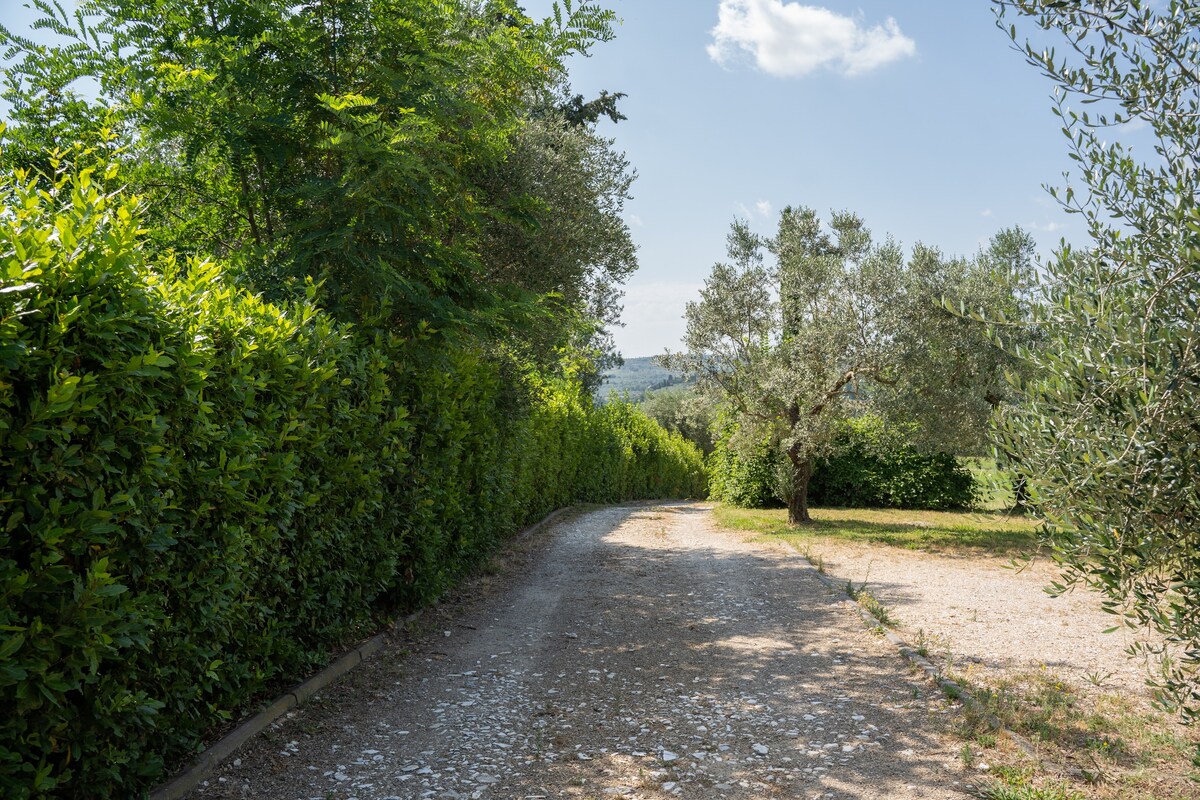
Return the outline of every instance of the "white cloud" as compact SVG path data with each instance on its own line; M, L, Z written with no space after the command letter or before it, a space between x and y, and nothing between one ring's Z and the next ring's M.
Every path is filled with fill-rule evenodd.
M992 217L993 213L992 209L988 208L980 212L980 216L985 218Z
M1055 233L1064 229L1065 225L1062 223L1054 221L1050 221L1043 224L1034 223L1030 223L1029 227L1034 230L1049 233Z
M1116 128L1119 134L1132 133L1150 128L1150 125L1143 117L1134 117L1127 122L1123 123Z
M770 202L766 200L760 200L755 204L755 208L759 215L765 218L769 218L772 213L772 206Z
M630 226L639 228L644 227L644 221L639 215L633 214L629 214L626 219L627 222Z
M895 19L889 17L883 25L867 28L854 18L838 14L825 8L780 0L721 0L718 12L718 24L712 30L713 41L707 48L710 58L724 66L748 54L762 71L778 77L800 77L822 68L830 68L849 76L854 76L916 53L916 43L902 33Z

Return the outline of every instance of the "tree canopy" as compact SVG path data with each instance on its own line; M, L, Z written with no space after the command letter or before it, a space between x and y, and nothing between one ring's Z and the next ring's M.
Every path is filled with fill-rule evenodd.
M600 116L619 119L619 92L588 101L570 95L564 60L612 36L612 13L591 2L563 2L547 20L532 20L512 0L306 0L82 0L74 14L43 0L40 27L54 31L68 43L54 48L0 29L9 64L4 95L13 105L6 163L45 169L46 152L99 141L125 163L132 190L144 197L151 247L185 256L218 257L239 268L244 281L273 300L294 297L310 277L323 282L322 303L343 318L359 321L385 314L390 325L411 326L427 319L440 326L467 319L492 328L548 362L561 345L605 349L601 329L619 314L619 287L636 266L636 254L620 212L634 174L612 143L594 132ZM94 100L78 89L83 79L97 88Z

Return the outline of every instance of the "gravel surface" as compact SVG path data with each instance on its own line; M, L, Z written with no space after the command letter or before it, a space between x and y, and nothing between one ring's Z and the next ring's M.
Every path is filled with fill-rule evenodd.
M1127 628L1104 634L1120 620L1102 611L1098 594L1080 588L1056 598L1043 591L1058 575L1052 563L1043 559L1016 570L1011 560L983 555L941 554L815 538L810 549L813 558L821 557L827 574L836 581L862 585L887 607L897 622L897 631L916 647L924 631L931 656L965 674L1005 675L1047 668L1085 694L1117 691L1149 710L1150 693L1145 684L1145 663L1129 657L1124 650L1136 638Z
M959 798L969 796L956 745L947 732L957 710L909 670L885 641L867 631L849 604L831 595L793 551L745 542L745 537L716 529L703 505L604 508L549 527L525 542L493 586L472 585L426 616L426 632L411 639L401 637L341 683L273 726L192 795L196 798L310 799L631 797L636 798Z

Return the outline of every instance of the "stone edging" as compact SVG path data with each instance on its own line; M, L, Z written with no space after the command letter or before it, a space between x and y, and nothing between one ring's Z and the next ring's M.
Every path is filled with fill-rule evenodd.
M384 647L388 636L397 630L412 623L424 613L422 609L397 621L387 629L345 654L313 676L285 693L260 712L244 722L201 753L182 773L150 792L148 800L180 800L213 774L218 766L246 742L257 735L282 716L337 680ZM575 508L571 506L553 512L509 539L509 543L523 540Z
M822 572L792 544L788 543L789 547L808 565L808 569L833 593L840 596L855 608L868 627L880 629L887 639L911 665L925 673L948 697L960 701L964 707L980 715L992 729L1007 736L1029 757L1040 763L1040 757L1034 745L1024 737L1005 726L1001 720L991 713L967 690L958 683L944 676L936 666L903 639L894 631L883 625L865 609L848 595L844 589Z

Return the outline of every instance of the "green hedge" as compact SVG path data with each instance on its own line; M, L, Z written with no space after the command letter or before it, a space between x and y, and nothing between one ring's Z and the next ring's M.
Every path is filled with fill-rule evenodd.
M970 471L951 454L927 452L914 447L900 431L889 430L878 417L865 416L843 422L839 426L829 455L816 460L808 494L810 504L840 507L883 507L942 510L969 507L976 499L976 487ZM734 429L727 427L709 459L710 497L740 507L766 507L783 505L776 488L780 469L786 458L764 440L748 457L735 451L730 442Z
M951 454L925 451L915 447L906 440L903 431L889 431L878 417L866 416L846 421L839 426L832 453L826 458L818 459L810 485L810 500L816 504L845 507L882 507L941 510L970 507L977 495L974 480L968 468Z
M594 410L570 381L547 381L489 346L463 338L452 343L430 330L409 338L339 326L309 302L278 308L236 289L216 265L146 263L134 201L106 193L86 170L42 193L24 176L0 176L0 566L0 793L5 798L55 797L126 798L138 796L196 749L204 737L268 693L324 663L336 649L378 628L386 615L428 601L500 539L557 506L573 502L698 495L705 490L700 452L621 403Z

